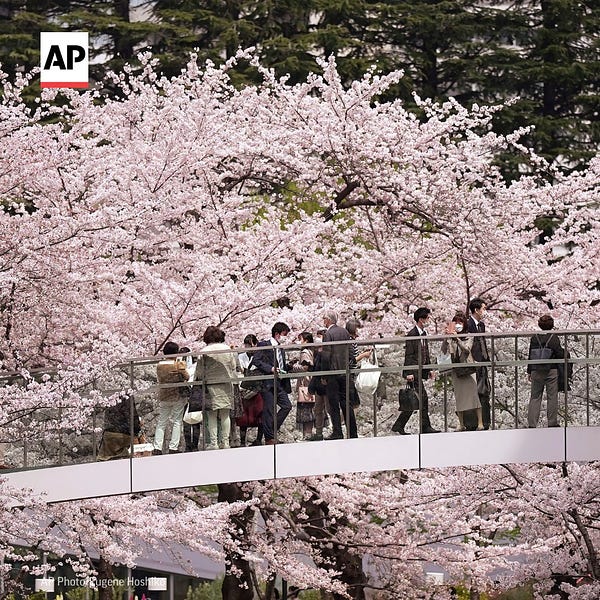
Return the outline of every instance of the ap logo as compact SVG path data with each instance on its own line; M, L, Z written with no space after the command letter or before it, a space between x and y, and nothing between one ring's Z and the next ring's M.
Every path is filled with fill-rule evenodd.
M88 32L40 32L40 66L41 70L40 83L42 88L61 88L65 87L76 88L88 88L89 53L88 48Z

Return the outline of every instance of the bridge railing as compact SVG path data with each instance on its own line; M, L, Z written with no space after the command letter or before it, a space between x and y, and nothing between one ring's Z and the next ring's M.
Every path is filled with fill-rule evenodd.
M13 469L32 468L96 461L103 430L103 414L107 404L114 403L119 393L127 392L132 415L134 402L142 421L146 436L151 443L158 407L156 398L159 387L189 390L191 386L231 382L234 390L242 382L241 372L232 376L213 376L208 383L203 374L203 353L199 353L197 381L157 385L156 366L161 359L157 357L138 357L125 361L102 376L79 384L76 393L54 373L45 371L33 372L29 375L14 373L0 376L1 392L16 395L25 389L30 397L35 386L54 385L58 391L56 404L43 406L27 405L22 409L3 412L0 424L0 443L3 447L5 465ZM359 437L396 435L390 429L398 414L398 390L406 385L406 376L411 373L423 379L433 426L444 431L454 430L458 424L450 370L462 364L438 364L442 343L453 336L429 335L427 341L429 360L421 343L415 364L404 366L406 342L415 339L406 337L363 339L341 342L281 346L289 359L299 355L300 348L308 347L317 352L326 345L341 346L347 359L345 368L337 371L289 372L273 374L257 374L243 379L278 388L288 380L294 390L299 379L306 377L328 378L334 375L344 378L346 397L351 397L355 379L362 369L380 374L380 382L375 394L359 394L360 405L351 410L349 401L344 408L347 423L350 418L350 411L355 410ZM559 420L563 427L600 425L600 330L554 330L566 352L564 357L539 361L529 360L529 340L540 331L474 334L469 337L484 337L489 351L489 360L476 365L487 368L490 385L490 429L526 428L530 388L526 371L528 365L547 364L561 368L567 374L571 373L566 390L559 394ZM375 349L378 365L351 368L350 355L366 349ZM294 427L294 410L276 436L276 442L302 441ZM415 413L405 429L410 433L419 434L421 418ZM252 354L265 348L234 348L213 353ZM204 427L200 427L200 450L207 447L207 435ZM425 397L419 393L419 411L424 410ZM295 406L295 392L289 396ZM61 384L65 389L64 397L60 395ZM540 427L545 423L543 409Z

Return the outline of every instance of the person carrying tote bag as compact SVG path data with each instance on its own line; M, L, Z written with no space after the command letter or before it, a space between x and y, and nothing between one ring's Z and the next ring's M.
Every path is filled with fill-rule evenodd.
M309 385L312 377L306 376L297 378L296 389L297 396L296 409L296 426L298 430L302 432L304 439L308 439L313 433L315 422L314 406L315 404L315 395L309 391ZM314 349L311 347L303 347L300 354L299 360L291 364L291 371L295 373L308 373L314 369ZM299 341L303 344L313 344L314 340L313 336L310 332L304 331L299 336Z

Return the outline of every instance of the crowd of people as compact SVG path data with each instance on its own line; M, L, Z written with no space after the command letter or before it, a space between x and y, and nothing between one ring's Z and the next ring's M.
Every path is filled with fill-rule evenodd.
M158 386L158 416L153 442L153 455L179 453L183 429L186 452L229 448L231 444L246 446L248 429L256 428L256 436L251 445L272 445L278 442L278 432L292 410L292 386L296 403L296 425L303 440L316 441L358 437L355 409L361 402L355 373L347 382L347 368L355 370L364 361L373 361L376 348L357 344L359 321L351 319L342 327L334 310L322 314L323 326L314 333L303 330L294 342L300 344L291 360L285 348L291 327L280 321L273 325L270 338L260 340L252 333L243 338L246 351L238 355L226 344L224 331L216 326L208 326L203 334L204 348L193 358L188 348L169 340L162 348L163 357L156 367ZM491 424L490 405L491 388L487 365L490 357L485 332L486 304L481 298L474 298L469 305L469 316L459 310L445 327L440 358L451 373L459 431L489 429ZM416 411L420 416L419 431L424 434L439 433L431 424L426 381L437 376L438 368L430 353L427 331L431 310L421 306L413 314L415 325L407 334L402 375L412 402L401 401L399 415L391 430L400 435L410 435L405 426ZM565 358L558 335L551 333L555 323L549 314L539 318L540 334L531 337L527 370L532 387L528 411L528 427L536 427L539 421L543 392L547 395L548 427L558 426L558 391L567 385L561 364L540 362ZM123 396L117 405L106 411L104 434L99 456L103 460L127 455L131 439L129 396ZM134 435L141 426L134 406ZM329 420L332 434L323 437ZM169 423L171 437L164 439ZM287 373L297 374L295 378L285 377ZM202 419L188 419L188 413Z

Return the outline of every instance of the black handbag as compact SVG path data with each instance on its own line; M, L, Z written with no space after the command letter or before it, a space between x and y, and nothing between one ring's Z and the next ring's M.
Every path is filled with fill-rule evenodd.
M249 380L243 379L240 384L240 386L243 390L252 391L258 393L261 389L263 385L263 382L258 380Z
M202 411L203 409L204 395L203 384L199 382L195 382L191 389L188 402L189 407L189 411L193 412L198 411Z
M317 395L326 396L326 387L323 383L323 376L312 376L309 381L308 388L309 393L313 395Z
M458 378L468 377L476 372L476 366L453 366L453 371ZM460 351L462 352L452 353L452 363L464 363L468 362L469 352L467 351Z
M411 384L407 384L406 388L400 388L399 393L399 411L414 411L419 409L419 398L414 388Z
M241 394L247 399L251 398L255 395L260 392L263 387L265 382L262 380L250 380L243 378L240 384L240 388L246 392ZM261 375L256 368L250 362L251 368L244 369L244 377L253 376Z

